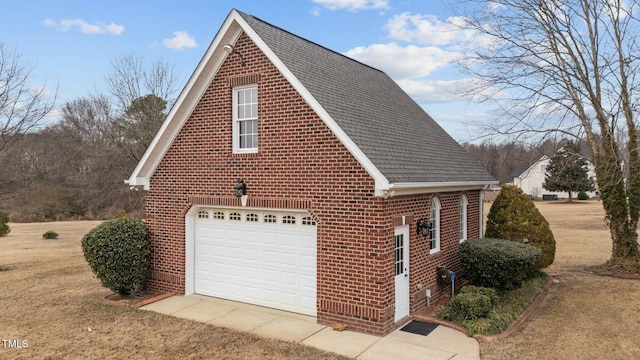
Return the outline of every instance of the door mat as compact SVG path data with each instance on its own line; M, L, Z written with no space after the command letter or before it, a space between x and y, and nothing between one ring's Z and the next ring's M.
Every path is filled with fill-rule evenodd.
M419 321L414 320L409 323L400 329L402 331L408 332L421 335L427 335L431 333L439 324L435 324Z

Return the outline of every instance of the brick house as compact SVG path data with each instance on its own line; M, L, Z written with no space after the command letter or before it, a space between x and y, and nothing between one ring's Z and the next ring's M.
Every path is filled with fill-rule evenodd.
M434 300L451 289L436 283L437 267L459 271L459 242L482 235L482 188L495 182L434 120L384 73L237 10L231 11L143 157L126 183L146 189L145 217L152 236L152 265L149 282L150 289L185 294L197 293L315 316L321 324L344 323L354 330L375 334L386 334L409 319L410 315L425 305L427 288ZM418 235L417 224L420 218L434 225ZM235 197L240 178L246 185L246 196Z

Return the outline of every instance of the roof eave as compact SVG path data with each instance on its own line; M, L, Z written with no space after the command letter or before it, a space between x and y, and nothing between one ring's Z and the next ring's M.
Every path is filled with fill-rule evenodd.
M498 184L499 182L495 180L484 180L482 181L468 181L446 182L424 182L390 183L387 187L381 188L376 187L375 195L387 198L395 196L442 192L458 191L479 190L492 185Z
M132 189L139 189L139 187L142 187L144 191L149 190L149 178L147 177L131 177L131 178L124 180L124 183L128 185Z

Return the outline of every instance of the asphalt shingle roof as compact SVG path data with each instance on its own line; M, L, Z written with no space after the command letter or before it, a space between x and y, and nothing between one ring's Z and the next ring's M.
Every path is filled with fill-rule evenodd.
M251 15L237 11L240 15L311 94L384 176L392 183L495 181L490 175L412 99L385 73L281 29Z

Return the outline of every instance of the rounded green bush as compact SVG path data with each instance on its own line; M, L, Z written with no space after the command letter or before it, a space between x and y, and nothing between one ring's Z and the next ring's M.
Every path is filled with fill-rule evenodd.
M533 246L511 241L499 239L481 238L466 241L460 245L461 264L465 278L473 285L500 290L509 290L521 287L524 281L536 273L541 251Z
M472 285L467 285L460 290L460 294L474 293L478 293L487 296L491 300L492 306L497 305L498 299L498 295L495 289L491 288Z
M488 215L485 236L489 238L503 239L531 245L541 250L541 254L538 265L538 269L545 268L553 263L555 257L556 245L555 239L547 221L535 206L528 196L523 193L521 189L515 186L505 184L496 198Z
M140 219L124 218L117 218L103 223L89 231L82 239L82 248L85 258L96 276L104 286L122 295L127 295L143 291L146 280L146 274L150 266L150 256L151 250L149 233L144 222Z
M588 194L586 192L582 191L578 193L578 200L588 200L589 198Z
M469 320L487 317L494 308L494 301L492 301L491 297L480 292L471 291L467 292L462 292L453 298L447 306L446 310L442 313L442 317L446 320L456 321Z
M54 231L51 231L51 230L44 233L43 233L42 237L45 239L57 239L59 235L59 234Z
M8 224L9 220L9 218L8 213L1 210L0 211L0 237L5 236L10 232L10 228Z

